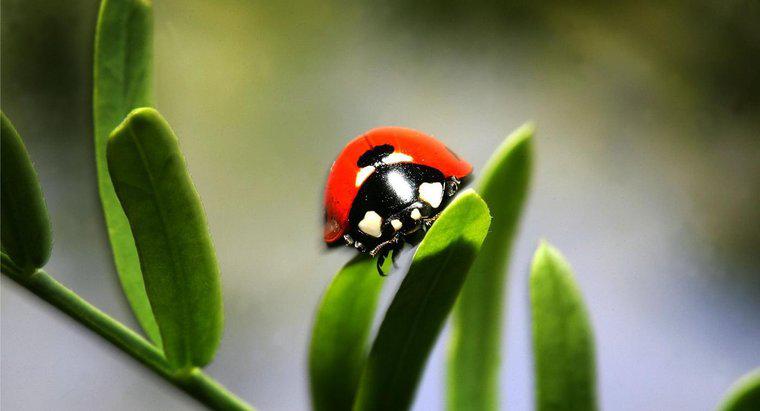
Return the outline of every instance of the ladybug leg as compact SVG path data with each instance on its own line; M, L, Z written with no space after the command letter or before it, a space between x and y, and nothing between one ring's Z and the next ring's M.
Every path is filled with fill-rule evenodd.
M360 242L353 239L350 234L347 234L343 236L343 238L346 246L355 248L360 252L365 252L367 251L365 245Z
M393 247L391 257L394 268L398 268L397 261L398 256L400 253L402 246L403 248L403 243L400 239L400 237L396 237L399 238L399 239Z
M446 194L450 197L454 195L458 190L461 182L458 178L454 177L451 177L446 183Z
M394 268L397 267L396 263L396 259L403 245L402 237L400 233L389 240L383 242L370 251L370 255L377 256L377 265L378 273L382 276L387 276L382 270L382 266L390 253Z
M384 277L388 275L387 274L383 272L383 271L382 267L384 263L387 256L386 253L383 253L378 256L377 261L377 270L379 275Z
M388 247L399 241L401 238L397 235L392 238L379 244L373 249L369 252L371 256L381 255L387 255L389 251L393 249Z
M422 227L425 232L427 232L427 231L437 219L440 215L440 213L435 215L428 218L425 218L423 221Z
M376 246L376 247L369 252L370 255L374 257L375 256L383 257L385 247L389 244L390 241L385 241Z

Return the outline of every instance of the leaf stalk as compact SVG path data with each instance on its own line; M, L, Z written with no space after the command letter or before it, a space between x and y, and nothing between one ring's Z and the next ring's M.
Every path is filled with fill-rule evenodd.
M228 390L197 367L179 373L171 367L161 351L154 345L120 322L103 312L57 281L41 269L30 275L24 275L4 254L2 264L2 274L58 309L77 322L104 338L112 344L172 384L211 409L218 410L253 411L254 408Z

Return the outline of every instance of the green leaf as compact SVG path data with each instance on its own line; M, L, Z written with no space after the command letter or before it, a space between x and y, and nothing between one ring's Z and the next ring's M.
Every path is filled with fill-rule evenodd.
M355 406L356 410L401 410L409 408L425 364L432 348L457 297L472 263L488 231L490 220L488 208L483 200L472 190L465 190L444 211L431 228L417 250L409 270L385 315L361 378Z
M152 105L152 7L148 0L102 0L95 36L93 113L94 117L95 149L99 191L115 264L124 293L139 323L147 335L158 347L162 346L160 334L147 297L136 250L129 224L116 196L108 171L106 152L109 135L132 109Z
M473 264L453 313L452 332L448 355L448 409L455 411L474 410L498 410L500 350L504 310L505 284L507 280L507 268L514 238L528 190L531 171L533 125L526 124L512 133L495 152L485 167L477 187L478 192L489 206L493 216L490 232Z
M0 113L1 121L0 173L1 181L1 220L0 224L2 249L12 259L13 263L26 273L30 273L43 266L48 261L52 246L52 237L49 217L39 182L31 160L21 139L13 126L4 113Z
M560 410L567 411L585 411L597 409L596 398L594 346L592 330L581 294L576 284L570 267L558 250L543 241L534 255L530 280L530 294L532 314L533 345L536 388L536 411Z
M745 375L733 384L717 409L723 411L755 411L760 410L760 367Z
M176 138L169 126L156 110L142 108L133 111L113 133L108 143L108 164L116 191L127 216L134 235L147 293L160 330L167 359L176 369L207 365L213 357L221 337L223 318L219 271L201 202L190 178Z
M378 276L375 261L362 253L347 263L335 277L324 295L320 304L313 327L309 358L310 382L313 406L316 411L351 410L361 372L366 362L368 351L368 340L378 300L383 283L383 277Z

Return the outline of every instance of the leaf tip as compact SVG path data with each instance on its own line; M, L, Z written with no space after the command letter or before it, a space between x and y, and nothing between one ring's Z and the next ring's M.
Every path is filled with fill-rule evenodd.
M567 272L571 272L566 259L562 253L547 240L542 238L539 242L538 246L534 254L530 276L535 279L538 278L549 271L544 268L553 267L560 267L567 268Z
M463 202L472 202L477 207L490 215L490 211L486 203L480 195L473 188L469 188L462 191L454 200L451 205L457 204Z
M9 118L0 110L0 132L2 140L0 151L2 154L1 169L2 179L2 249L14 263L27 272L31 273L44 266L49 259L52 249L52 233L50 220L38 176L28 152L21 138Z
M497 149L497 153L508 153L513 151L517 148L523 146L530 146L534 137L536 128L534 122L530 121L520 126L507 136L501 147Z
M132 110L113 131L112 130L109 136L109 141L116 139L125 132L126 129L133 127L139 128L148 127L159 124L169 128L168 124L161 114L155 109L151 107L140 107Z
M459 197L464 197L469 196L474 194L475 196L480 197L475 190L471 188L468 188L460 192Z
M149 107L139 107L132 110L126 117L125 121L155 121L157 120L164 121L161 115L155 108Z
M515 130L512 135L517 139L522 140L530 140L534 137L536 129L535 122L531 120L526 122Z
M733 383L721 401L717 408L720 411L741 411L757 409L760 404L760 368L756 368L743 376Z
M544 237L538 240L538 245L534 254L534 262L545 259L553 257L560 252L553 246Z
M462 204L471 208L471 215L474 220L487 219L487 227L491 225L492 217L490 209L484 199L473 188L469 188L461 192L461 194L456 197L450 206L458 204Z

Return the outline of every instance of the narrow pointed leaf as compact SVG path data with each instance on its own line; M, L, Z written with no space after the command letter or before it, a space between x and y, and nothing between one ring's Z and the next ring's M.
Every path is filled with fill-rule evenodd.
M488 231L491 216L485 203L473 190L466 190L447 207L427 234L417 250L409 270L385 315L361 378L354 409L360 410L404 410L410 407L423 370L431 350L457 297L472 263Z
M222 310L219 271L204 212L198 195L192 183L176 137L164 119L154 109L145 108L134 110L113 133L108 143L108 164L116 192L129 220L135 240L147 293L161 333L166 357L175 368L184 368L206 365L213 357L220 340L222 329Z
M1 121L0 173L1 181L1 220L0 224L2 249L21 270L28 273L44 266L50 256L52 245L52 237L49 217L39 182L31 160L21 139L13 126L5 114L0 113Z
M148 0L102 0L95 35L93 114L94 118L95 148L99 192L116 268L125 295L139 323L147 335L157 346L161 347L160 334L147 297L134 242L127 219L115 193L108 171L106 152L109 135L133 109L152 105L152 8Z
M362 369L366 362L369 346L368 341L378 300L384 279L378 275L374 260L364 255L359 255L346 264L333 280L322 299L318 310L313 328L309 357L310 384L313 407L318 411L330 411L351 410Z
M594 347L592 329L582 297L573 276L572 270L558 250L543 242L536 252L533 260L530 281L530 296L531 300L536 402L536 411L588 411L597 409L596 395Z
M722 401L718 408L719 411L755 411L760 410L760 367L742 377L731 386L728 393Z
M448 409L455 411L498 410L499 374L502 327L505 307L505 284L507 280L507 269L513 241L528 191L532 164L532 125L524 125L512 133L495 152L485 167L476 189L488 205L493 217L490 231L471 269L454 310L448 362Z

